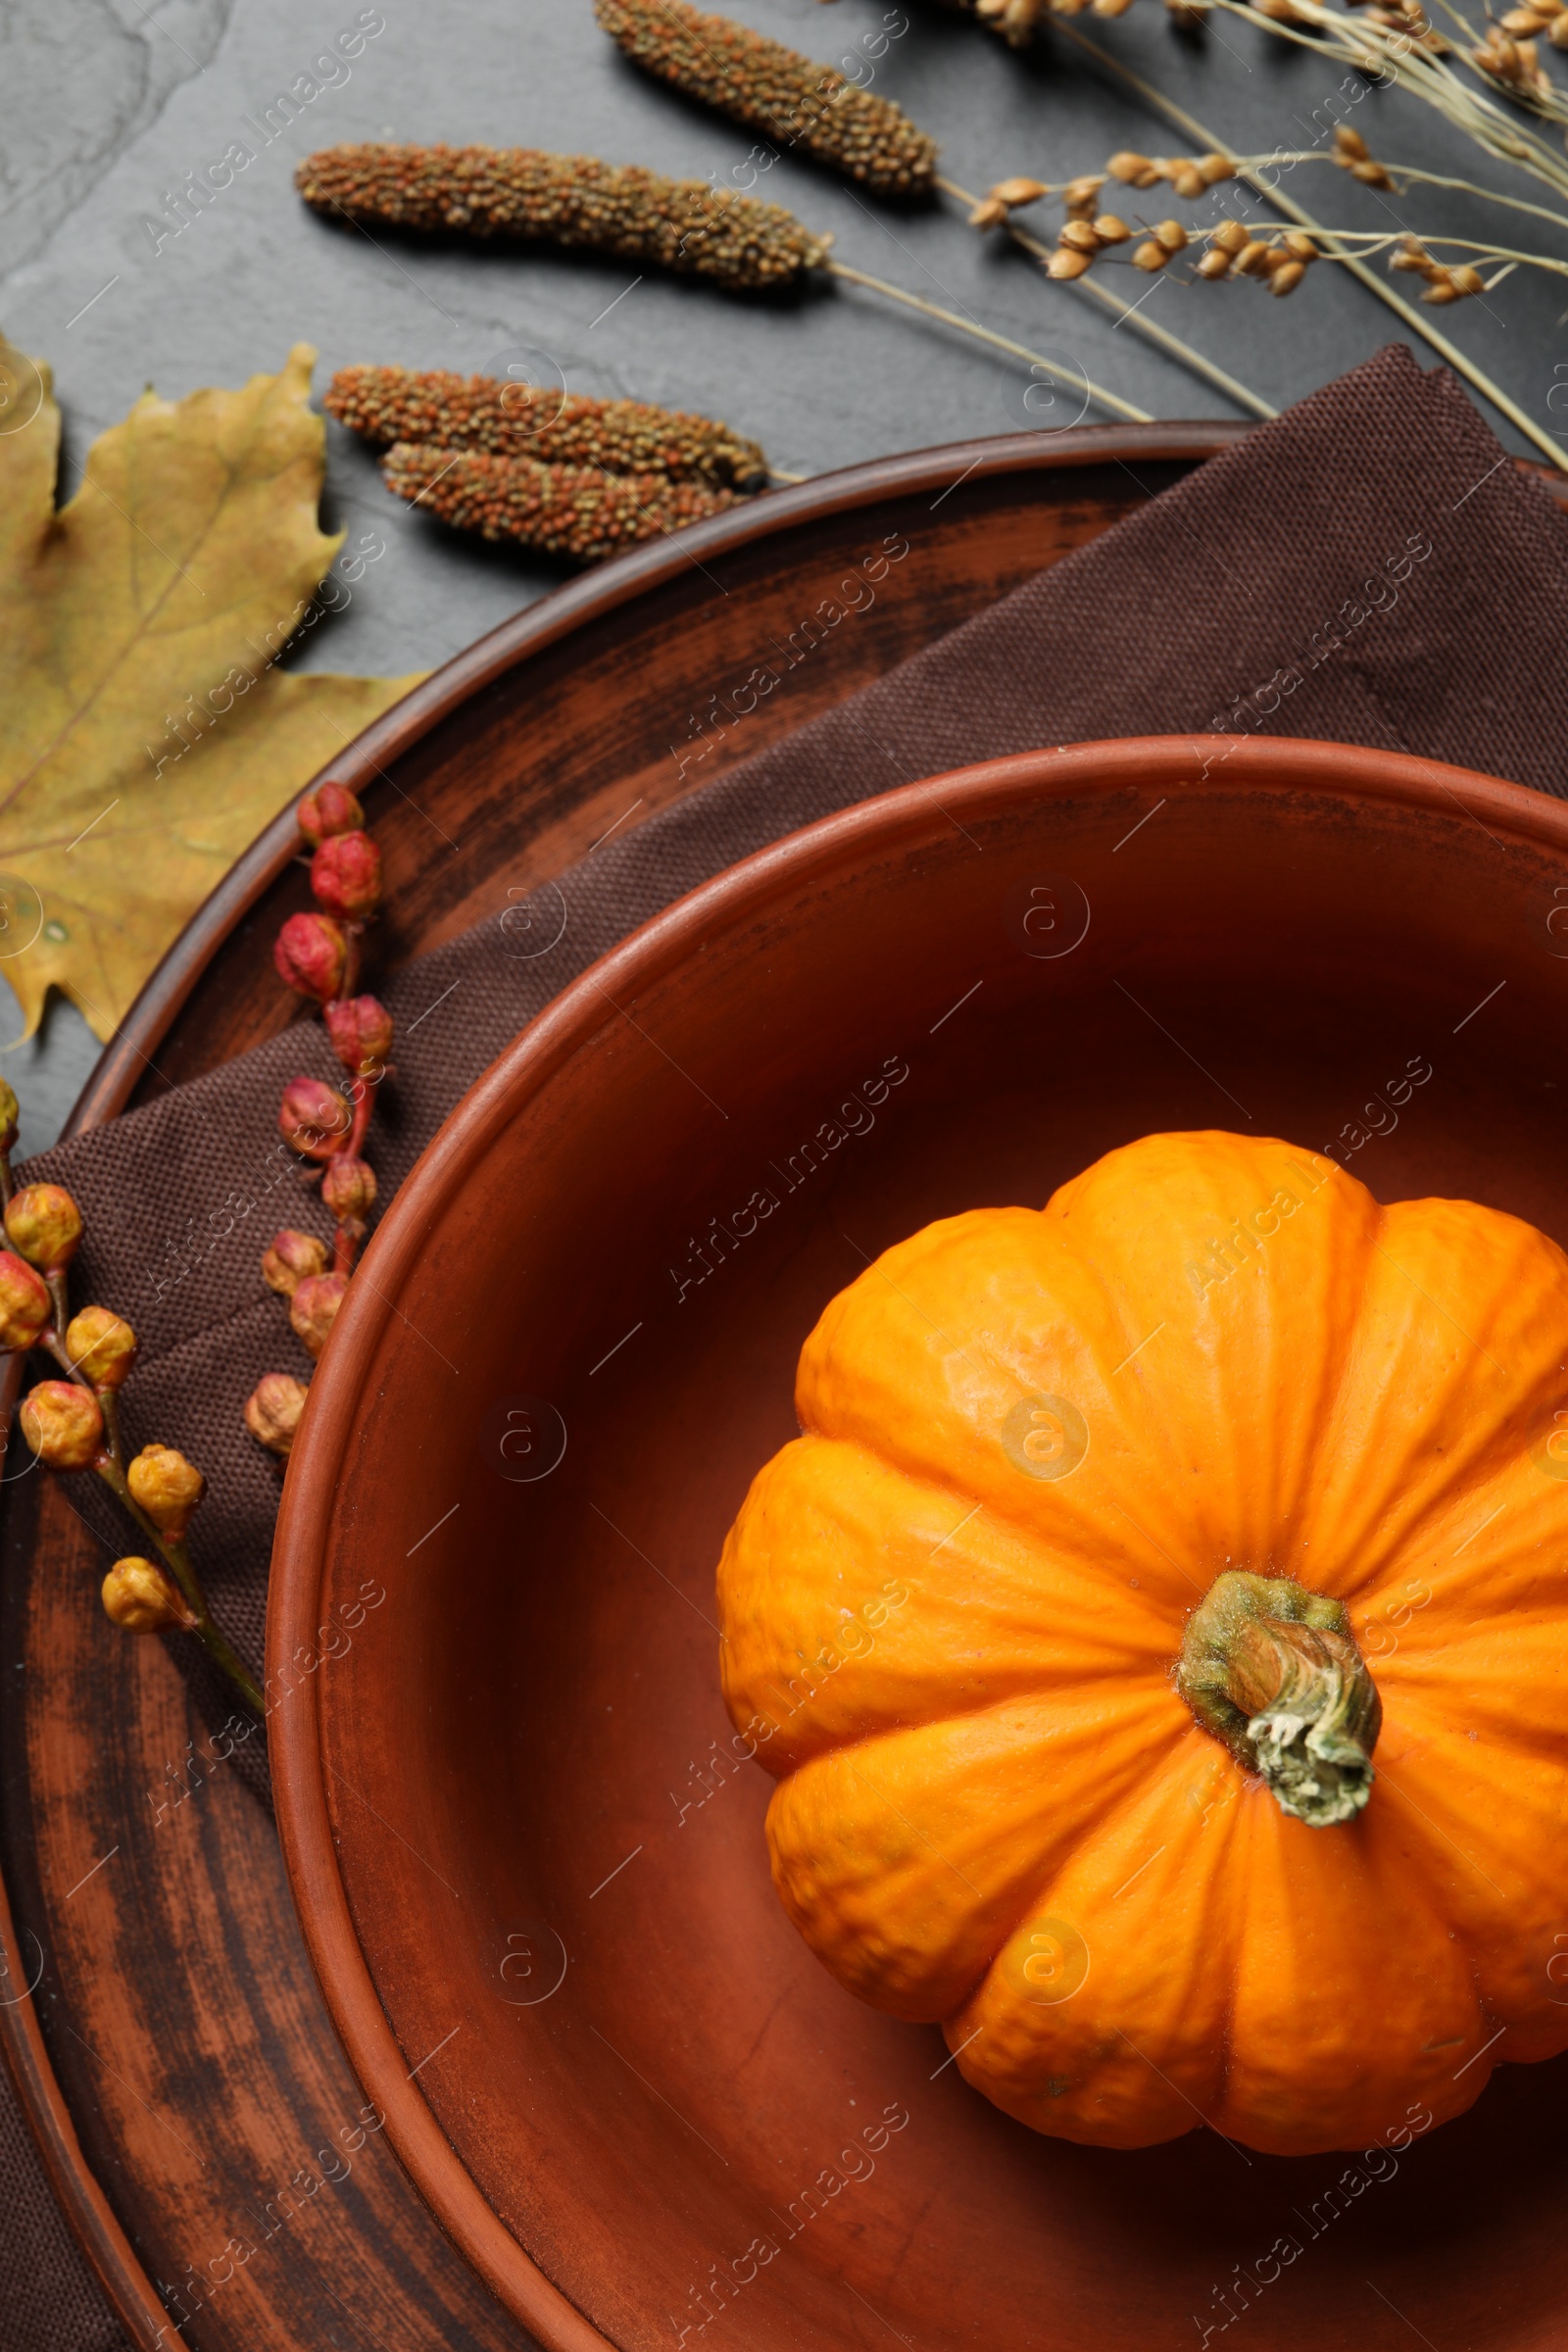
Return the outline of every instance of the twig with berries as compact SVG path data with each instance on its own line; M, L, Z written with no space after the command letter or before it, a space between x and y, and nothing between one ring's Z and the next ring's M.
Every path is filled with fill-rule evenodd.
M194 1634L251 1706L263 1713L261 1692L211 1614L185 1543L186 1530L207 1489L201 1471L176 1449L154 1443L126 1460L119 1414L119 1394L134 1366L138 1344L130 1324L107 1308L92 1304L71 1313L67 1275L84 1234L81 1213L69 1190L49 1183L17 1187L10 1162L18 1133L19 1105L12 1088L0 1080L0 1185L7 1249L0 1250L0 1348L17 1353L40 1348L52 1356L67 1377L40 1381L24 1397L17 1418L37 1459L63 1475L91 1469L110 1488L158 1556L126 1554L112 1565L101 1587L105 1612L123 1631L140 1634L178 1629Z
M311 851L311 883L318 910L289 916L274 943L274 963L284 983L318 1005L335 1056L349 1076L344 1091L306 1075L292 1079L282 1093L279 1129L313 1175L319 1171L322 1203L336 1224L331 1255L318 1237L289 1227L278 1232L260 1262L266 1284L289 1302L290 1325L313 1360L319 1357L340 1306L377 1196L375 1173L362 1154L379 1085L389 1075L394 1020L378 1000L358 990L365 931L381 902L380 854L365 827L363 808L351 792L330 782L304 797L296 812L301 834ZM265 1375L245 1404L245 1425L258 1442L283 1459L289 1455L307 1400L308 1385L288 1373Z

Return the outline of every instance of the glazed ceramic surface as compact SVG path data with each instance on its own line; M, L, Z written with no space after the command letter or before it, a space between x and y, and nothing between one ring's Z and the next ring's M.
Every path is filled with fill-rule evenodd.
M965 2087L939 2035L864 2009L815 1964L774 1899L760 1826L771 1783L734 1755L719 1687L712 1569L753 1473L792 1433L796 1355L823 1304L890 1242L976 1203L1036 1203L1104 1151L1155 1129L1225 1126L1337 1152L1382 1200L1448 1193L1510 1209L1567 1243L1557 891L1568 889L1568 809L1536 794L1426 763L1331 746L1153 740L1021 757L865 804L768 850L667 912L564 993L472 1091L387 1211L332 1340L289 1477L274 1564L270 1664L279 1671L368 1576L388 1589L372 1633L312 1676L275 1743L285 1847L308 1940L354 2067L434 2212L513 2311L552 2346L821 2346L1148 2347L1233 2326L1272 2352L1454 2343L1516 2348L1555 2341L1566 2298L1564 2062L1503 2070L1470 2116L1426 2133L1393 2113L1374 2152L1285 2161L1245 2152L1210 2132L1131 2154L1036 2137ZM1419 1058L1432 1074L1395 1110L1387 1087Z

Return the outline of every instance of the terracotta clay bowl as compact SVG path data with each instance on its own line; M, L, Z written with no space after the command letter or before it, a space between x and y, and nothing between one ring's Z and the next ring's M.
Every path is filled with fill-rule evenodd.
M769 1781L732 1758L719 1691L712 1568L753 1472L790 1435L797 1349L824 1303L878 1250L932 1218L981 1203L1038 1202L1101 1152L1151 1130L1223 1125L1337 1151L1382 1199L1448 1192L1517 1211L1568 1244L1564 1081L1568 808L1520 789L1425 762L1334 746L1157 739L1022 756L856 807L736 867L637 934L563 995L469 1094L388 1210L330 1345L289 1477L274 1560L270 1668L301 1696L274 1716L283 1838L307 1936L348 2052L424 2198L502 2299L550 2346L920 2347L920 2352L1200 2344L1232 2328L1262 2352L1546 2345L1568 2324L1568 2062L1499 2069L1472 2113L1367 2171L1348 2157L1262 2158L1208 2133L1127 2155L1034 2136L963 2084L937 2032L880 2018L840 1989L808 1954L773 1898L761 1833ZM344 1655L333 1634L368 1583L387 1592ZM1432 1075L1402 1097L1388 1086L1418 1059Z

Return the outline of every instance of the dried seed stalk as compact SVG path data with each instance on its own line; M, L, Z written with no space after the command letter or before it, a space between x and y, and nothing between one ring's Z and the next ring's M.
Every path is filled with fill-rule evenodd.
M1018 177L997 183L984 201L949 177L939 177L937 186L966 208L970 224L981 228L1003 223L1013 241L1042 264L1050 276L1065 274L1056 265L1066 258L1064 245L1054 252L1014 220L1013 210L1054 192L1062 195L1071 226L1089 228L1095 248L1128 242L1133 232L1116 215L1100 214L1089 220L1104 175L1091 175L1054 190L1047 184ZM1134 331L1215 387L1242 408L1266 420L1277 416L1278 411L1201 353L1090 278L1081 289Z
M1486 284L1479 270L1472 265L1448 266L1440 263L1414 235L1404 235L1391 254L1390 268L1418 274L1426 281L1421 300L1431 304L1444 304L1480 294Z
M652 74L765 135L784 149L800 148L880 195L920 195L931 187L937 154L935 142L915 126L893 102L859 87L840 73L721 16L707 15L679 0L595 0L596 18L626 55Z
M1431 107L1492 156L1526 172L1560 198L1568 194L1568 162L1527 120L1568 124L1568 92L1544 74L1531 34L1544 30L1553 48L1568 48L1568 9L1558 0L1509 10L1500 24L1477 28L1450 0L1442 4L1457 37L1450 40L1435 32L1418 0L1390 0L1365 7L1348 0L1357 13L1322 6L1319 0L1165 0L1175 20L1206 14L1214 6L1310 51L1320 60L1342 63L1388 87L1396 86ZM952 5L979 17L1016 45L1028 44L1039 19L1076 17L1087 0L951 0ZM1092 43L1084 44L1133 83L1141 79ZM1120 15L1120 0L1095 0L1095 14ZM1191 120L1164 101L1161 111L1191 129ZM1436 343L1434 332L1423 323L1420 330ZM1082 38L1063 24L1068 38Z
M1320 148L1298 151L1277 149L1256 156L1233 158L1237 173L1244 175L1286 167L1331 164L1347 170L1360 182L1402 194L1413 184L1445 188L1568 229L1568 214L1453 175L1435 172L1400 162L1386 163L1372 156L1364 141L1341 124L1337 129L1332 150Z
M616 475L592 466L553 466L479 450L454 452L426 445L397 444L382 461L383 477L394 492L455 527L475 532L492 541L512 540L587 564L727 509L737 502L734 492L692 482L673 483L661 474Z
M563 394L486 376L390 367L353 366L336 371L322 404L328 413L372 444L428 443L450 451L466 449L531 458L544 463L596 466L623 474L651 473L749 492L764 488L768 470L763 450L718 421L643 403Z
M1340 124L1335 130L1331 160L1339 167L1346 170L1362 184L1393 190L1395 183L1385 166L1374 157L1362 136L1348 125Z
M1176 194L1188 199L1201 196L1208 187L1233 177L1236 170L1229 158L1214 152L1199 157L1152 158L1131 151L1121 151L1110 158L1105 170L1111 177L1140 189L1150 189L1162 179L1168 181Z
M1310 264L1325 258L1351 266L1388 252L1392 270L1419 274L1425 281L1422 302L1437 307L1480 295L1499 280L1484 278L1483 268L1506 274L1521 265L1568 275L1568 265L1553 258L1467 239L1437 237L1428 241L1476 255L1479 262L1442 262L1411 232L1315 228L1253 235L1234 218L1190 228L1171 219L1153 225L1130 256L1132 266L1145 273L1159 273L1196 238L1206 241L1193 268L1200 280L1250 276L1277 297L1288 296L1303 281ZM1059 282L1081 282L1105 252L1129 241L1133 232L1117 215L1093 212L1108 179L1146 190L1166 179L1182 194L1194 194L1251 167L1216 153L1202 158L1154 159L1127 150L1110 157L1103 173L1085 175L1056 188L1023 178L998 182L979 203L945 178L939 184L970 205L969 223L981 230L1001 224L1045 262L1049 276ZM1395 187L1394 179L1358 134L1341 125L1330 154L1315 157L1351 172L1366 184ZM1060 195L1066 216L1051 254L1013 226L1012 209L1051 194Z
M1481 270L1486 267L1506 274L1520 266L1568 276L1568 263L1549 257L1461 238L1433 237L1430 242L1480 256L1480 264L1442 262L1415 233L1318 227L1312 236L1297 229L1255 238L1233 220L1211 229L1197 273L1205 278L1251 275L1267 282L1273 294L1289 293L1300 280L1308 264L1320 259L1353 265L1387 253L1391 270L1418 274L1425 282L1424 303L1443 305L1481 294L1490 287Z
M1464 352L1379 277L1276 183L1264 179L1256 170L1238 161L1237 173L1252 190L1320 243L1326 256L1344 263L1347 270L1419 334L1554 466L1568 472L1568 462L1561 447ZM1058 27L1059 36L1076 46L1133 90L1151 109L1206 149L1220 150L1212 132L1156 87L1070 25ZM1543 155L1549 155L1543 142L1534 142Z
M739 291L769 291L792 285L825 260L829 239L816 237L782 207L738 194L722 194L702 181L670 179L640 168L518 148L392 145L369 142L325 149L306 158L296 171L296 186L308 205L331 217L403 229L547 242L566 250L589 249L626 261L708 277Z

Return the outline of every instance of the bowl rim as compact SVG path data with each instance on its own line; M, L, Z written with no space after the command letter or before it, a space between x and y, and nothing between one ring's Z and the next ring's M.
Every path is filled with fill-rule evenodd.
M762 912L770 901L872 846L885 851L929 830L937 797L945 813L981 816L1000 807L1149 784L1185 784L1221 739L1211 735L1114 739L1018 754L896 788L784 836L702 884L628 935L562 991L474 1083L426 1147L389 1205L365 1253L375 1280L351 1286L312 1387L312 1405L289 1462L272 1552L268 1613L268 1672L311 1641L326 1555L325 1536L371 1359L422 1241L471 1163L584 1042L617 1016L612 998L669 972L698 943ZM618 2352L525 2250L484 2196L409 2070L355 1930L328 1812L317 1686L303 1682L276 1712L270 1754L280 1841L304 1938L339 2037L411 2180L450 2238L508 2309L553 2352ZM1336 743L1263 737L1237 746L1211 768L1229 787L1396 806L1451 819L1456 808L1485 831L1568 855L1568 805L1533 789L1418 757Z

